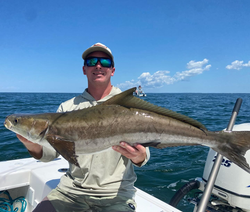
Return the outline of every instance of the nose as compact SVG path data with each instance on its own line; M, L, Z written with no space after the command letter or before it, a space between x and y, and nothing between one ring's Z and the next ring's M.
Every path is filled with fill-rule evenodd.
M100 61L98 61L96 65L96 69L101 69L102 67Z

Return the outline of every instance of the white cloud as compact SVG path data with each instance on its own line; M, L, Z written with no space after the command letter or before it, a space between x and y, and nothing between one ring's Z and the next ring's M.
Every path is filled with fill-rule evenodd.
M208 60L206 58L202 61L194 62L196 61L192 60L191 61L187 63L187 68L189 69L202 68L202 66L206 64L207 62L208 64Z
M191 77L196 75L201 74L205 71L209 70L211 66L212 65L205 65L209 62L206 58L202 61L197 61L191 60L191 61L187 63L187 70L181 72L177 72L174 76L169 76L170 72L171 71L158 71L151 75L148 71L143 73L139 76L137 81L133 80L129 81L127 81L118 85L116 85L120 88L126 89L131 87L135 87L141 84L143 88L157 88L161 87L165 85L172 84L178 81L184 80Z
M139 87L137 86L141 83L138 81L136 82L133 80L129 81L125 81L124 83L119 83L121 84L117 85L117 87L121 88L125 88L128 89L126 88Z
M227 65L226 68L228 69L232 69L239 70L243 68L244 67L250 67L250 61L247 61L249 62L244 64L243 61L235 60L235 61L230 64L232 65Z
M165 84L172 84L174 80L172 77L171 77L167 75L171 72L167 71L156 71L152 76L149 72L143 73L138 77L139 82L145 87L161 87Z
M174 77L177 81L184 80L187 78L200 74L201 74L205 71L210 69L211 65L206 65L204 68L203 66L208 63L208 60L206 58L202 61L196 61L198 62L193 61L193 60L188 63L187 64L187 68L190 69L182 72L177 72Z

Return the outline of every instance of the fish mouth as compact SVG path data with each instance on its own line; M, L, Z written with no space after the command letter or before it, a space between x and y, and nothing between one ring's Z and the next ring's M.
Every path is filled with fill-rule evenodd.
M4 125L7 129L11 129L12 125L8 118L7 117L4 123Z

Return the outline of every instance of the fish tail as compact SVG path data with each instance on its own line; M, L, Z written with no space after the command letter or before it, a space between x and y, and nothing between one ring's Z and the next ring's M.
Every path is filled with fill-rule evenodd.
M224 141L225 137L226 137L227 142L220 142L218 146L213 148L215 151L226 157L231 161L249 173L250 173L250 168L244 156L246 153L250 148L250 131L234 131L232 132L221 132L223 136L222 135Z

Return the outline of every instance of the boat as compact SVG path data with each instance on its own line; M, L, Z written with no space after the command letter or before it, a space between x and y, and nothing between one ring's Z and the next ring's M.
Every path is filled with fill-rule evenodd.
M47 163L41 162L33 158L20 159L0 162L0 192L8 192L12 199L20 197L26 200L23 210L17 210L14 212L31 212L44 198L52 189L56 187L59 182L62 175L64 175L68 168L68 161L61 157ZM137 212L179 212L181 211L143 191L137 188L136 187L137 192L136 193L135 199L137 203ZM2 212L1 208L0 205L0 211ZM21 204L19 207L22 208ZM0 200L1 203L1 197Z
M142 88L140 85L137 90L136 88L136 90L133 94L134 96L141 97L146 97L147 96L142 89Z
M134 96L142 97L146 97L147 95L144 93L139 93L141 94L137 93L139 94L134 93Z
M146 97L147 96L144 92L140 92L136 91L132 94L135 96L140 97Z

